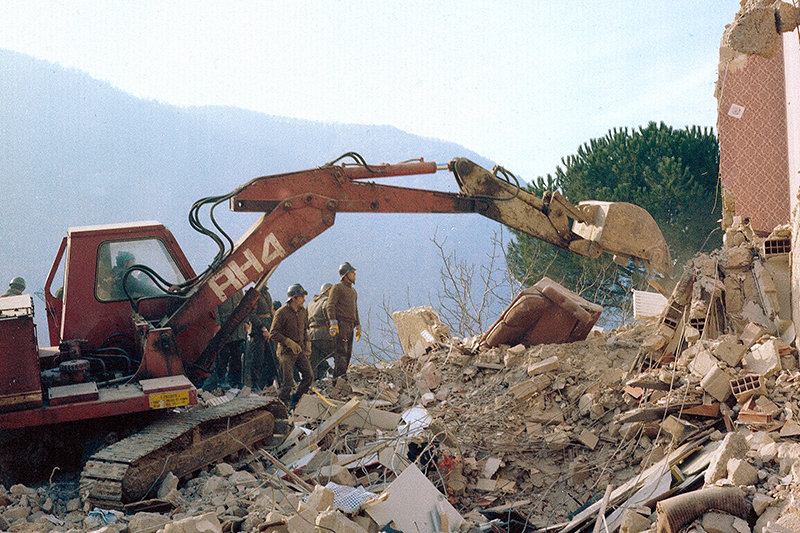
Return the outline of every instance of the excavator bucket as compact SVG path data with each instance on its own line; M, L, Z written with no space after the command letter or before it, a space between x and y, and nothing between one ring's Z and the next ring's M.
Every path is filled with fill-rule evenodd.
M576 220L573 224L572 231L586 241L576 241L572 244L585 242L591 247L596 247L602 252L607 252L615 256L615 262L625 265L629 258L640 259L650 273L656 272L672 278L672 263L668 247L656 222L646 210L634 204L617 202L583 201L578 204L578 208L585 213L583 222Z
M462 193L477 200L480 213L511 227L579 255L596 258L603 252L611 253L618 264L626 265L630 258L641 261L649 272L672 277L672 266L669 250L658 225L646 210L633 204L621 202L584 201L575 206L558 192L547 192L540 198L523 189L512 174L499 167L491 172L466 159L453 159L448 166L454 173Z

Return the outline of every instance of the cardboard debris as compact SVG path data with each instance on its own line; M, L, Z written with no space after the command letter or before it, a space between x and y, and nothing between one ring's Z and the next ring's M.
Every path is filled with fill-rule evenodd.
M402 531L418 531L422 533L433 533L440 530L434 528L432 513L438 515L443 514L447 516L450 528L457 530L461 525L464 519L457 511L416 466L412 464L405 469L392 483L386 490L387 498L365 508L367 513L381 528L394 521L395 529Z

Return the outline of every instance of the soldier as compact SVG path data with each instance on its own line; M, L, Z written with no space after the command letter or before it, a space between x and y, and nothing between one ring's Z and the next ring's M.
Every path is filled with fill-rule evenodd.
M124 277L129 268L135 264L136 260L132 252L124 251L120 251L116 257L116 266L111 270L112 284L110 288L111 297L116 300L127 299L129 295L134 298L159 295L159 292L154 285L132 274ZM123 280L125 284L123 288Z
M15 296L21 295L25 289L26 285L25 280L21 277L17 276L10 281L9 285L9 289L3 294L0 297Z
M288 302L279 308L275 314L269 336L278 344L277 354L281 369L282 381L278 396L284 403L288 403L289 411L294 408L304 393L308 391L313 381L313 375L309 359L311 344L308 334L308 323L307 312L304 305L307 293L299 283L295 283L288 288L287 293ZM296 368L300 371L301 379L295 392L291 393L294 383L292 371Z
M267 287L265 286L259 290L260 295L255 308L249 319L249 334L250 338L245 351L244 375L244 383L257 391L259 391L272 386L275 379L277 370L272 349L269 332L273 319L274 313L272 299Z
M308 307L309 323L309 335L311 342L311 354L310 359L315 381L324 378L330 368L327 360L335 351L333 338L330 334L327 313L327 304L330 291L332 287L332 283L324 283L320 289L320 294L314 296Z
M242 384L242 359L247 335L244 322L242 322L231 334L219 351L214 370L207 383L203 388L210 391L218 386L224 388L240 388ZM227 322L243 298L243 292L240 290L216 308L216 323L218 329Z
M329 331L334 340L335 350L333 379L346 376L352 352L354 334L356 341L360 340L361 334L360 323L357 306L357 293L353 287L356 277L356 270L348 261L340 266L338 271L341 281L332 286L328 299L327 310L330 327Z

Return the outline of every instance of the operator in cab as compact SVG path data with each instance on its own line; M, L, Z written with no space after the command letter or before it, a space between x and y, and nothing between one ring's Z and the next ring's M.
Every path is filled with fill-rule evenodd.
M290 411L294 409L300 399L309 389L313 381L313 375L309 358L311 350L311 344L308 333L308 320L307 311L304 305L307 292L298 282L290 286L287 291L287 303L280 307L275 314L270 331L270 339L277 343L277 353L282 379L278 397L282 402L287 403ZM295 368L299 371L301 378L296 391L292 393L294 383L293 372Z
M114 300L120 300L128 298L125 291L126 287L130 297L137 298L160 295L160 291L153 285L132 274L125 278L125 274L136 262L135 256L131 252L125 251L120 251L116 257L116 264L111 272L112 277L111 296ZM123 280L125 284L123 288Z

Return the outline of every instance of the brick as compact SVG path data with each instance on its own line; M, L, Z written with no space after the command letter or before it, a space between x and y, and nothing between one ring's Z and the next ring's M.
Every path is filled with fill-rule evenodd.
M475 488L477 490L487 492L493 492L496 488L497 484L497 480L485 478L479 478L476 483Z
M739 403L743 403L753 396L756 395L762 395L766 393L763 379L759 375L751 374L730 380L730 386L731 390Z
M545 360L529 365L527 371L528 375L532 377L544 373L559 370L560 364L559 360L557 356L553 356Z
M714 402L709 404L703 404L684 409L683 413L687 415L696 416L715 418L719 418L720 410L720 402Z
M760 411L771 415L776 418L780 413L782 409L767 397L762 395L755 398L755 403L758 407Z
M774 338L745 354L742 365L746 371L766 377L773 375L781 370L779 348Z
M707 512L702 517L702 528L708 533L742 533L735 528L734 527L734 516L729 514L725 514L717 512Z
M338 510L333 510L320 513L316 518L317 531L334 531L338 533L368 533L368 530L345 516Z
M491 478L495 474L502 464L502 460L494 457L490 457L486 462L484 469L482 474L484 478Z
M697 427L670 414L661 424L661 427L665 432L671 436L676 444L682 443L688 436L692 432L697 429Z
M780 431L780 436L784 438L800 435L800 424L799 424L793 420L787 420L782 427Z
M710 372L714 366L718 364L720 361L709 352L704 350L696 354L693 360L689 363L688 368L692 373L702 378Z
M221 533L222 529L221 525L215 513L211 512L198 516L190 516L185 518L165 525L163 529L164 533Z
M731 396L731 376L725 371L715 364L701 381L701 387L719 402L724 402Z
M737 422L760 424L768 424L772 422L773 418L771 415L754 411L749 411L742 409L737 417Z
M649 518L643 516L637 512L631 509L625 509L623 513L619 529L620 533L640 533L650 528L650 522Z
M592 468L588 465L582 462L581 463L570 465L570 480L571 484L575 487L582 486L592 473Z
M624 392L625 392L634 398L637 399L641 398L642 395L644 391L642 388L628 385L627 384L624 388Z
M532 381L534 384L536 392L540 392L549 387L552 382L552 378L545 374L540 374L533 377Z
M527 380L511 387L509 391L514 397L518 402L524 401L531 397L536 391L536 386L532 380Z
M755 485L758 479L758 471L744 459L733 458L728 461L727 467L728 473L728 477L734 485L741 486Z
M759 517L775 500L771 497L765 494L758 492L753 495L752 501L753 509Z
M339 465L332 465L328 466L320 467L318 478L320 483L326 483L331 481L340 485L349 486L355 486L356 480L354 476L349 471L349 470Z
M570 438L564 431L556 430L555 432L545 435L544 440L547 446L548 450L554 451L558 451L562 450L568 446L570 442Z
M738 421L749 423L754 423L765 424L770 423L774 420L772 414L762 411L757 404L754 398L750 398L743 405L737 417Z
M739 338L744 346L749 349L757 340L763 336L766 332L763 327L757 324L750 322L745 328Z
M579 436L579 441L588 447L589 449L594 450L599 442L599 438L591 431L585 428Z
M501 478L497 479L496 489L504 493L509 494L513 494L517 492L516 485L515 481L510 480Z
M286 522L287 529L289 533L316 533L316 529L315 522L318 514L315 510L308 508L292 515Z
M735 246L726 248L727 266L728 269L743 268L749 268L753 258L753 252L749 246Z
M313 492L309 496L307 501L302 504L308 507L320 512L329 509L333 504L335 495L333 491L320 485L316 485Z
M725 337L713 350L713 355L731 367L737 367L748 348L733 337Z

